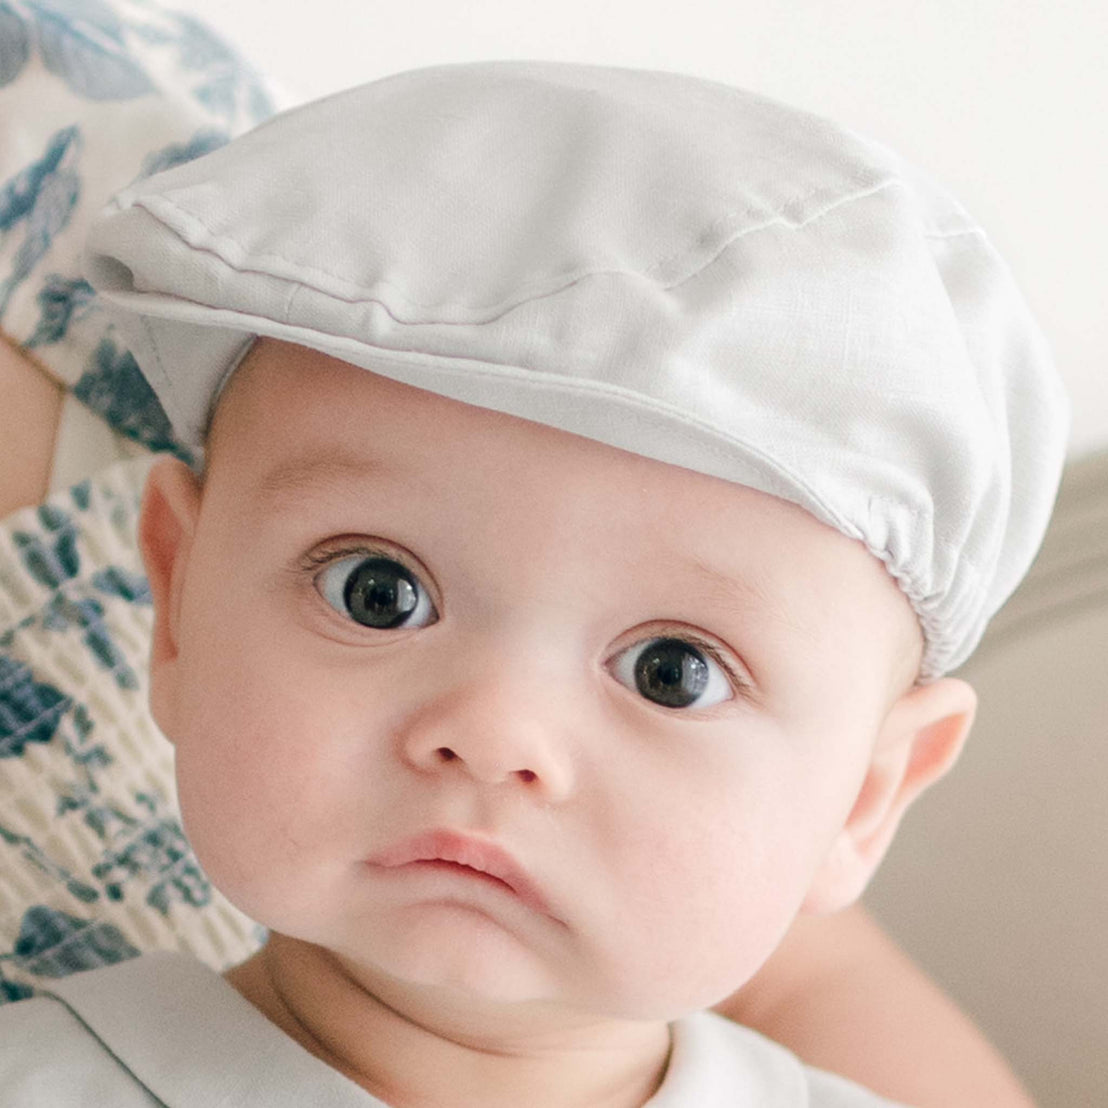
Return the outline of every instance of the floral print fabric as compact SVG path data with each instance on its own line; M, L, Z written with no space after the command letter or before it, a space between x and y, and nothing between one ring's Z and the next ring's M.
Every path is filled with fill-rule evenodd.
M149 456L123 462L0 523L0 1003L22 998L59 977L157 949L185 950L219 970L256 950L263 933L220 897L200 870L182 833L173 788L172 749L156 728L147 705L146 670L152 611L135 539L136 511ZM124 439L147 450L188 454L174 441L167 419L81 270L83 229L117 188L217 148L293 101L267 83L228 45L195 17L143 0L0 0L0 327Z
M146 667L152 621L151 598L135 542L138 503L150 458L121 462L39 506L14 513L0 527L0 1002L32 995L35 984L158 949L184 950L219 970L241 960L258 947L264 934L211 888L182 832L173 786L172 749L149 715Z
M205 154L266 119L292 98L268 85L229 46L193 16L164 9L148 0L0 0L0 328L39 360L82 401L124 435L155 450L179 450L162 409L82 272L83 230L114 192L133 181Z

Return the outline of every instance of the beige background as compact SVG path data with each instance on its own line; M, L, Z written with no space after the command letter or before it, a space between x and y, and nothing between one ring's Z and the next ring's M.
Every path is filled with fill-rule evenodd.
M975 1016L1021 1074L1043 1108L1102 1108L1108 1101L1108 712L1108 451L1070 465L1048 536L1031 573L991 625L978 651L957 674L973 684L979 695L979 713L960 763L908 816L867 896L867 904L901 942Z

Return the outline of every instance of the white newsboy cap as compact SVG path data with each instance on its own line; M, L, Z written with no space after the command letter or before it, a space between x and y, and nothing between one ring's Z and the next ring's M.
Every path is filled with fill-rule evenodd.
M522 417L783 497L863 544L887 566L917 612L926 643L920 681L928 683L964 662L1028 569L1042 542L1064 465L1071 408L1043 336L989 238L954 198L891 151L835 123L727 85L675 73L541 61L494 61L405 71L289 110L196 160L136 182L118 193L90 227L85 274L112 308L135 356L184 442L200 445L221 387L257 335L282 338L447 397Z

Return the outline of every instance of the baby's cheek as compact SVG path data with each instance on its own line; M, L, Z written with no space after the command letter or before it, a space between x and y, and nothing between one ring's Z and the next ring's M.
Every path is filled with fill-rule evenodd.
M246 915L265 926L294 933L305 919L310 919L322 900L320 850L312 844L312 826L290 814L286 785L252 772L237 759L218 763L206 758L201 766L182 764L178 771L178 784L184 828L202 869L220 892Z
M192 710L183 715L182 733L175 737L178 793L185 831L206 874L225 896L253 918L265 922L274 902L285 902L301 888L307 898L311 897L303 873L315 848L318 831L313 829L306 803L304 754L293 741L298 722L288 714L266 709L266 698L250 694L251 690L218 681L214 678L191 695Z
M640 915L645 925L642 935L654 980L667 983L684 1013L713 1006L751 978L777 946L804 898L813 864L807 838L794 833L789 820L775 819L772 803L762 806L757 798L737 796L729 808L705 806L705 818L691 828L688 838L672 840L658 852L653 896L641 899L633 915Z

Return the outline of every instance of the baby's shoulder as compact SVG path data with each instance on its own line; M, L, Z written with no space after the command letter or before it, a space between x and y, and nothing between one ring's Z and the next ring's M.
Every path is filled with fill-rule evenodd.
M753 1030L711 1012L699 1012L674 1024L674 1044L669 1073L658 1098L650 1103L650 1108L661 1108L694 1103L704 1108L750 1102L770 1108L903 1108L841 1076L809 1066L782 1045Z
M116 1108L150 1108L162 1105L141 1088L63 1002L51 996L37 996L0 1005L0 1108L41 1108L45 1105L64 1105L74 1108L97 1108L109 1104Z

